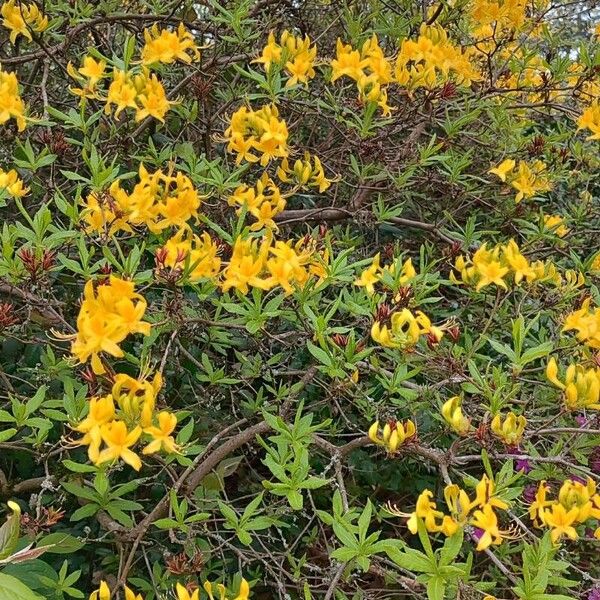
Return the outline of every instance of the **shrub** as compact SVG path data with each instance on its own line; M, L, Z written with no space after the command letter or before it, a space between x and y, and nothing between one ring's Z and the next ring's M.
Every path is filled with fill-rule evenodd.
M0 600L84 598L133 600L223 598L448 598L552 600L598 597L600 521L600 291L598 144L600 137L600 34L595 3L536 0L366 1L361 2L230 0L197 3L53 1L39 4L8 0L1 7L0 125L2 129L0 296L0 492L7 505L0 537Z

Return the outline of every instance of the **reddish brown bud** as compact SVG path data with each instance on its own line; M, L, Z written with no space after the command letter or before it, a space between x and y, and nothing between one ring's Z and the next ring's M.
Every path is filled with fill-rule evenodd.
M338 346L342 348L344 348L348 345L348 340L347 336L340 334L333 334L331 337L332 341Z

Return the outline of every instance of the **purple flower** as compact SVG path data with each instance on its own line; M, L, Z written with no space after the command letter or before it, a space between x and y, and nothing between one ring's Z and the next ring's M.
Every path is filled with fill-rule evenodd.
M600 475L600 446L597 446L592 452L589 459L589 466L592 471L596 474Z
M579 415L575 417L575 419L577 423L580 427L583 427L588 424L588 418L584 415Z
M522 471L526 474L530 472L532 469L531 465L528 459L517 459L516 462L516 470L518 471Z
M472 536L475 541L479 542L485 531L479 528L475 527L476 528L473 528Z
M587 600L600 600L600 587L597 586L592 589L587 597Z
M584 479L576 475L571 475L570 478L573 482L577 482L583 485L586 485L587 483L588 482Z
M529 484L524 488L523 495L523 499L528 505L534 502L538 488L538 484Z

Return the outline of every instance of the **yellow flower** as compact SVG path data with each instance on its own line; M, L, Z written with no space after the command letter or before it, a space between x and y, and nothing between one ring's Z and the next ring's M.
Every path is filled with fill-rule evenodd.
M509 271L508 267L503 266L499 259L500 248L496 247L490 252L484 243L474 254L472 260L475 272L478 278L476 289L478 291L487 285L494 284L505 289L507 288L503 278Z
M98 354L105 352L116 357L123 357L123 352L118 345L131 333L141 333L148 336L151 324L142 321L146 308L146 302L140 295L135 293L133 283L111 276L108 284L99 285L95 291L91 280L86 283L84 290L84 297L77 320L77 331L70 350L82 364L91 358L92 368L96 374L101 374L105 371Z
M114 115L117 118L124 109L129 108L137 109L136 99L137 95L137 91L131 79L129 74L116 68L113 73L113 80L109 87L105 108L105 113L110 115L112 103L116 105L116 109Z
M36 5L32 4L27 5L23 3L16 4L14 0L7 0L1 7L0 12L3 18L2 25L11 31L10 36L11 43L15 43L18 36L22 35L30 41L32 40L30 29L38 33L44 31L48 25L48 18L40 11Z
M136 99L140 105L137 109L135 120L139 121L147 117L153 117L164 123L164 118L169 109L174 103L168 101L163 85L153 73L145 79L145 84L143 89L139 91Z
M474 506L478 506L483 509L487 505L493 508L497 508L505 511L508 507L508 504L495 496L495 483L487 475L483 475L482 479L478 483L475 489L476 493L476 497L472 504Z
M135 594L135 592L128 587L126 585L124 589L125 591L125 600L144 600L143 596L140 594Z
M199 600L199 589L195 589L191 595L184 586L179 583L178 582L176 586L177 598L179 600Z
M70 87L69 90L74 94L82 97L93 98L97 97L95 90L97 83L105 76L106 61L102 59L97 62L92 56L86 55L83 59L81 67L76 70L70 62L67 65L67 71L71 77L80 82L85 82L84 88L74 88Z
M263 49L260 57L251 61L254 63L260 63L264 65L265 72L269 72L272 64L281 62L282 48L276 41L275 36L273 31L271 31L268 36L268 40L266 45Z
M577 334L577 339L582 342L595 349L600 349L600 308L597 307L593 310L590 309L590 300L588 297L583 303L579 310L571 312L566 319L562 331L576 330Z
M489 170L488 173L497 175L501 180L501 181L505 182L508 174L512 172L516 164L516 162L512 159L505 159L496 167Z
M110 589L106 582L102 581L100 584L99 589L95 591L90 595L89 600L110 600L111 592L110 594Z
M361 276L354 280L354 285L361 287L365 287L366 292L370 295L374 294L375 289L375 285L379 282L381 277L380 254L378 253L373 259L372 264L359 275Z
M589 107L587 107L577 121L578 129L589 129L592 133L586 138L589 140L596 140L600 139L600 104L598 101L594 101Z
M503 539L502 532L499 530L497 517L491 505L486 503L481 510L476 510L471 521L471 525L484 531L479 540L476 548L479 552L486 549L492 544L497 545L501 544Z
M559 215L544 215L544 227L552 231L556 235L561 238L566 236L570 231L564 224L564 218Z
M404 422L392 420L384 425L381 438L379 435L379 420L372 424L368 432L369 437L374 443L385 447L389 454L393 454L406 442L411 440L416 434L416 427L412 420L408 420Z
M546 375L549 381L564 392L565 404L569 410L584 409L600 410L600 367L586 369L583 365L571 364L567 369L565 375L564 382L558 378L558 367L555 359L552 357L549 361L546 370Z
M30 190L29 188L24 186L24 182L20 179L16 170L12 169L6 172L0 169L0 189L11 196L20 198L28 194Z
M544 523L544 510L553 503L547 499L547 494L549 490L548 486L546 485L546 481L540 481L534 502L531 503L529 507L529 514L531 519L537 527L541 527Z
M452 518L460 525L464 525L466 523L471 507L471 502L466 492L458 486L454 484L450 484L445 487L444 491L444 495L447 505L450 510Z
M429 490L424 490L418 497L414 512L410 516L407 525L412 534L416 534L418 530L417 519L423 519L426 529L430 532L435 532L440 531L441 525L436 522L437 519L442 519L444 514L436 509L436 504L430 500L434 494Z
M577 530L572 526L576 522L579 511L576 507L569 510L565 509L561 504L555 503L550 508L545 510L543 520L545 524L551 528L551 538L554 544L559 542L562 537L566 536L573 540L578 538Z
M153 426L145 428L143 432L149 435L154 439L143 449L143 455L152 454L163 449L168 453L174 453L178 452L178 447L173 436L171 434L177 426L177 417L173 414L166 411L163 411L158 414L158 427Z
M250 590L248 582L242 577L238 594L234 600L248 600ZM214 600L213 589L213 584L206 580L203 586L210 600ZM221 584L217 584L216 587L219 593L220 600L227 600L227 591L225 587ZM184 598L183 600L188 600Z
M511 271L513 271L515 283L518 284L525 278L529 280L535 277L535 272L531 267L528 260L522 255L516 242L512 238L503 249L503 257Z
M286 88L299 83L306 83L315 76L314 66L316 58L317 49L315 45L311 45L311 41L309 37L302 38L294 35L286 30L281 34L279 43L277 43L273 31L269 33L267 44L263 49L261 56L251 62L263 64L265 72L269 72L272 66L283 67L285 71L290 77L286 83Z
M522 415L516 416L513 412L509 412L503 422L502 417L499 413L494 417L491 423L491 431L506 444L510 446L515 446L519 445L522 439L527 422L526 418Z
M577 522L582 523L591 518L596 519L600 519L600 497L596 496L596 486L595 481L588 477L588 481L584 484L578 481L567 479L560 488L558 496L558 502L568 510L574 508L578 508ZM594 502L598 497L598 508L594 507Z
M358 50L354 50L351 45L346 45L338 38L336 46L336 58L331 61L332 74L331 81L333 82L340 77L347 76L355 80L361 79L364 75L363 70L367 66L368 62L361 58L361 54Z
M145 28L144 32L145 44L142 51L142 64L147 65L153 64L159 62L170 64L178 60L187 63L200 59L200 53L192 35L185 27L181 22L176 32L163 29L159 29L156 23L150 30Z
M518 203L524 198L528 198L532 197L539 192L549 191L552 186L546 175L547 166L542 161L536 160L531 167L524 161L520 162L517 170L517 174L511 182L511 186L516 189L518 193L515 198L515 202Z
M112 421L115 416L115 408L112 395L99 398L94 397L90 400L89 409L87 417L76 426L74 430L86 434L77 443L89 446L88 451L88 456L92 462L97 462L101 443L101 426Z
M16 75L11 72L5 72L0 67L0 124L6 123L10 118L14 118L17 124L18 131L24 131L26 124L25 115L24 117L25 106L20 96L18 82Z
M149 427L151 424L157 397L162 385L162 377L159 372L155 373L154 378L150 382L148 373L144 370L137 379L126 374L120 373L115 375L112 390L112 396L128 421L138 422L143 427Z
M236 164L240 164L243 159L249 162L260 162L261 166L266 166L274 158L286 158L289 151L287 146L288 132L285 121L278 118L278 111L275 105L267 105L256 111L242 107L232 115L230 125L225 132L225 139L228 143L227 151L237 153ZM261 156L256 155L253 150L257 151Z
M101 426L101 436L103 441L107 447L100 452L95 464L101 464L108 461L116 460L120 458L135 469L136 471L140 470L142 464L139 456L130 449L138 440L142 432L141 428L137 426L129 433L126 424L122 421L115 421Z
M218 275L221 265L221 260L218 256L219 248L206 231L201 236L193 235L185 239L187 232L183 227L178 233L167 241L161 253L157 252L157 260L160 255L161 265L173 269L189 269L189 282L195 283L207 278L212 278Z
M443 404L441 412L446 422L460 435L466 435L470 428L470 420L463 415L461 404L461 399L458 395L450 398Z
M146 226L154 233L158 233L170 227L183 228L190 219L198 217L202 199L189 178L179 171L164 173L160 170L149 173L141 163L139 169L139 180L130 194L122 187L119 179L111 184L108 194L98 195L90 194L85 201L81 217L87 223L86 232L99 231L111 235L121 230L131 233L134 227ZM175 244L180 243L180 238L176 238ZM203 236L202 240L210 239ZM193 240L198 240L194 235Z
M312 156L306 151L303 159L297 159L291 169L287 158L282 159L281 165L277 170L277 175L282 182L289 183L293 183L305 187L317 187L320 194L326 191L331 185L333 180L326 178L322 164L317 156Z
M233 246L231 258L222 273L222 290L226 291L232 288L239 290L243 294L247 294L250 286L268 290L270 286L264 278L260 277L265 268L270 244L268 240L259 246L257 239L249 239L237 238Z

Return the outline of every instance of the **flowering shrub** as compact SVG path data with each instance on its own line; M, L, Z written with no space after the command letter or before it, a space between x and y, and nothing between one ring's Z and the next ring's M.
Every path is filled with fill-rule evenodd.
M383 598L564 600L600 598L600 290L600 159L600 13L594 1L552 2L546 0L330 1L211 0L206 2L6 1L0 7L0 148L0 491L4 523L0 529L0 600L140 600L353 599Z

